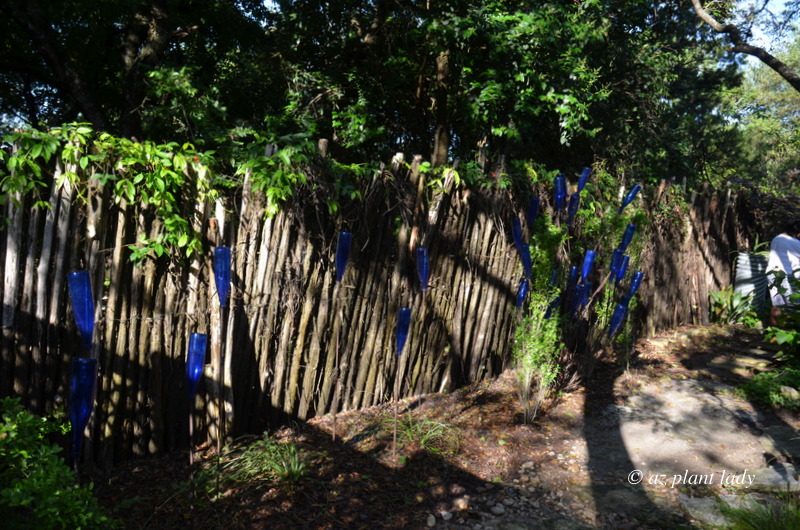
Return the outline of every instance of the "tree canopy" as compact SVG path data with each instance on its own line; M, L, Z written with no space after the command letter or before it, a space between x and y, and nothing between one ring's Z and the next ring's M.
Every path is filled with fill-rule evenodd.
M511 161L525 159L569 171L597 160L611 170L638 178L708 178L722 167L731 172L742 163L734 148L738 129L718 111L726 90L740 82L733 56L697 18L690 6L674 3L578 1L346 0L334 4L317 0L237 1L183 0L109 1L99 4L80 1L0 0L4 50L0 78L0 111L8 123L47 127L78 120L127 138L158 141L189 141L212 149L233 139L245 142L252 134L285 142L295 138L328 139L332 156L349 163L387 159L396 151L421 154L437 166L458 158L476 160L496 172L506 171Z

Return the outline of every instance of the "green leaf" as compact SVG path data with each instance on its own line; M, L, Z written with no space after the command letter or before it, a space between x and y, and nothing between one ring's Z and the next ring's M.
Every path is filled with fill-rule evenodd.
M775 339L777 343L782 345L787 343L791 343L795 341L795 333L790 331L780 329L775 332Z
M33 159L39 158L41 154L43 146L41 143L37 143L31 148L30 157Z

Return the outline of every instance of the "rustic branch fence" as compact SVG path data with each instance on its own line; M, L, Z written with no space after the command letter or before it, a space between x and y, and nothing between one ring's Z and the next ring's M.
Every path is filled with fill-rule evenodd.
M89 269L94 284L97 321L94 350L101 368L89 449L100 463L108 464L136 455L144 455L186 446L189 407L195 407L199 436L216 437L219 414L214 396L223 391L227 433L257 432L288 419L304 419L331 409L334 391L334 337L341 336L341 411L390 401L396 388L401 396L450 390L460 385L496 375L506 366L514 324L515 294L521 274L509 224L520 208L507 192L457 187L452 180L428 203L418 157L409 165L396 162L365 185L363 201L343 206L341 214L333 217L311 191L299 193L273 218L265 219L263 197L253 192L249 179L223 216L218 205L203 202L183 205L204 243L204 252L181 266L165 258L147 259L138 267L129 260L130 248L142 235L155 239L164 229L153 212L113 200L110 190L95 182L82 191L60 177L65 170L79 172L81 168L54 166L47 209L32 207L34 198L18 194L5 203L8 228L0 233L0 261L4 268L0 381L0 396L17 395L36 413L52 410L67 398L69 360L81 349L66 297L66 274L75 269ZM639 315L645 334L682 324L707 322L708 292L731 281L731 251L747 247L753 238L746 197L708 191L694 195L688 212L679 212L684 234L677 234L654 217L653 237L647 244L641 268L647 272ZM225 343L219 333L219 307L211 266L213 247L221 243L233 248L233 283ZM192 332L207 333L211 345L200 390L191 406L186 395L185 360L189 337ZM353 253L336 300L333 260L338 230L353 232ZM424 307L411 249L426 245L431 261L430 287ZM394 355L394 331L399 307L413 308L412 328L403 356ZM653 200L656 205L670 189L663 184ZM224 389L215 388L221 368Z

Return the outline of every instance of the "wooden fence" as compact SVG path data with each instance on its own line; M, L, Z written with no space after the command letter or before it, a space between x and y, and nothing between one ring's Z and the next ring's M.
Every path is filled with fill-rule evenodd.
M457 187L451 179L429 202L417 158L408 166L397 161L364 187L364 200L331 216L311 190L297 195L275 218L265 219L263 200L246 181L234 204L187 204L205 250L181 267L161 257L135 267L129 259L130 247L142 236L154 238L165 229L151 212L113 201L108 189L96 184L82 191L59 177L64 169L57 166L49 194L50 209L32 208L32 198L20 195L5 203L8 228L0 234L0 261L4 267L0 396L17 395L36 413L51 410L66 400L70 359L82 350L66 294L66 274L73 269L90 270L97 305L94 354L99 358L100 374L88 449L101 464L188 445L187 417L191 406L198 415L198 439L217 437L219 417L227 422L225 433L257 432L287 419L303 419L329 411L369 406L391 399L396 388L401 396L441 391L498 374L506 365L513 335L515 294L521 275L509 221L521 208L507 192ZM730 282L730 250L747 247L753 235L742 231L746 198L708 192L694 196L689 210L671 211L686 228L683 234L661 229L655 214L653 233L641 262L646 273L639 319L647 333L685 323L707 321L708 291ZM187 342L191 332L209 333L211 348L196 402L188 403L185 373ZM221 313L213 279L212 252L218 243L232 247L233 274L231 306L226 318ZM353 232L353 253L342 286L336 287L333 260L338 230ZM400 306L413 308L412 328L403 356L394 354L396 316ZM427 245L431 259L431 290L422 295L411 249ZM221 369L225 412L220 415L215 404ZM335 358L340 357L341 395L337 395ZM653 203L663 202L670 189L663 185Z
M642 268L648 274L638 317L644 336L652 336L660 331L686 324L705 325L709 323L710 305L710 293L732 284L736 251L752 251L755 240L767 241L774 226L762 218L765 205L755 205L752 196L746 193L735 194L729 189L716 191L706 187L690 194L687 207L681 207L683 201L669 200L669 194L676 192L663 182L652 198L649 207L653 221L651 235L642 257Z

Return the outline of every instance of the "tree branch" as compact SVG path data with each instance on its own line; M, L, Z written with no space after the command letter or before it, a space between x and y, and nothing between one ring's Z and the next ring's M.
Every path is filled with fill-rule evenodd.
M108 127L106 117L100 106L96 101L91 91L60 46L56 33L39 4L37 0L27 0L25 13L7 1L0 1L0 10L5 13L26 32L47 64L54 74L61 89L68 93L74 100L84 117L98 129L105 131Z
M748 43L742 36L741 32L738 27L732 24L724 24L715 19L703 6L700 0L691 0L694 9L700 19L711 27L718 33L726 34L732 43L731 51L754 56L777 73L793 87L798 92L800 92L800 75L787 65L771 54L765 49Z
M161 54L166 49L173 34L167 26L168 17L166 9L160 0L150 0L142 5L131 21L122 40L121 52L123 64L123 106L119 128L121 136L133 138L141 135L141 115L139 110L144 99L144 89L142 64L157 65Z

